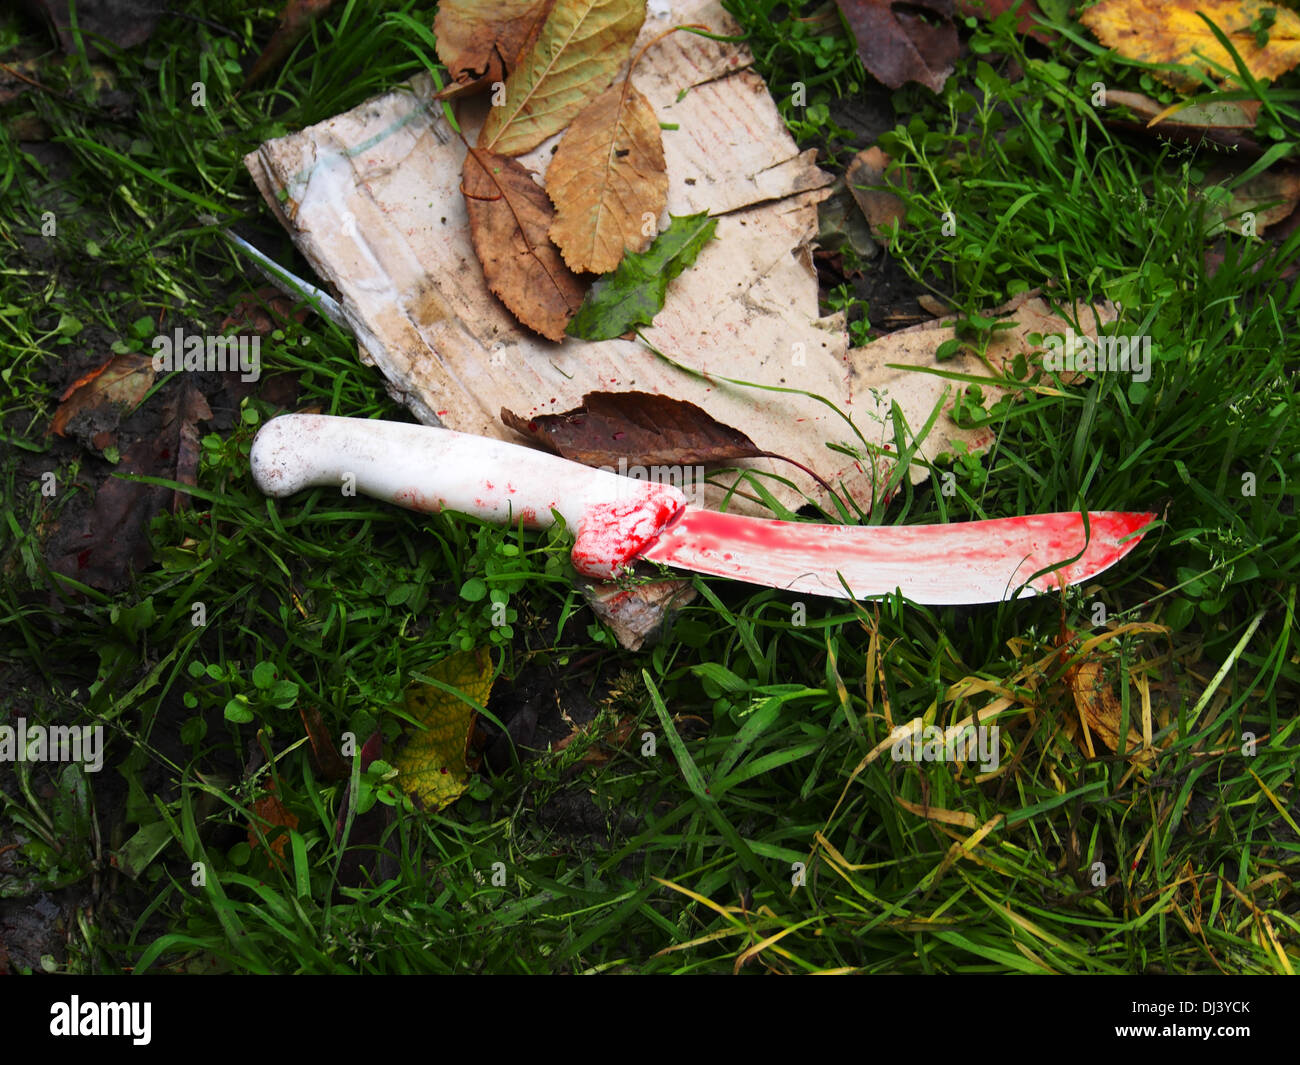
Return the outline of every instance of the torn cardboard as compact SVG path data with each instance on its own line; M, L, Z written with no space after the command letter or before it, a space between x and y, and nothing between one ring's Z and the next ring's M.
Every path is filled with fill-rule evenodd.
M425 76L314 127L263 145L245 160L261 192L318 273L332 285L359 339L363 359L379 366L393 395L422 421L480 435L517 440L497 419L502 406L526 416L575 408L589 390L657 391L696 403L770 452L790 457L869 499L872 476L853 459L828 449L827 442L853 443L847 422L814 397L731 385L722 376L820 395L839 407L847 398L847 340L840 317L821 318L809 244L816 232L816 207L832 181L792 140L745 48L680 31L653 46L635 69L634 82L654 106L662 131L670 187L664 217L703 211L720 216L716 235L692 268L670 286L666 306L645 335L664 355L710 379L675 367L635 341L548 341L521 327L489 291L471 245L460 183L465 148L431 98L435 88ZM714 0L653 5L636 48L674 24L701 23L720 35L738 35L739 28ZM783 505L795 510L810 498L825 501L816 483L786 463L755 458L734 465L768 472L765 485ZM475 140L488 102L478 98L458 112L467 139ZM559 136L519 158L531 170L543 175ZM744 489L726 505L733 511L770 514ZM704 504L722 506L724 488L709 487Z

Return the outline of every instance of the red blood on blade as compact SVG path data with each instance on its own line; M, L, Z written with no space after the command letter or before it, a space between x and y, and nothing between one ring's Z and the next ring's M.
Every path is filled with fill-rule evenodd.
M584 575L601 579L612 579L631 560L640 554L686 506L685 496L672 485L653 483L639 485L633 498L592 505L583 517L572 553L574 567Z
M690 509L641 553L646 560L772 587L842 598L860 598L899 591L913 601L932 604L972 604L1028 596L1091 578L1125 556L1141 537L1120 542L1153 519L1152 513L1091 512L1086 533L1082 513L1070 512L941 525L860 527L783 522Z

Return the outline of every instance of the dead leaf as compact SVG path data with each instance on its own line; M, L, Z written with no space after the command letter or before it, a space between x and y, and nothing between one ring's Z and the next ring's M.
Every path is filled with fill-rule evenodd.
M1097 736L1111 752L1118 752L1122 707L1119 695L1105 679L1102 662L1089 660L1081 663L1067 674L1074 701L1084 728L1084 750L1095 756L1090 737ZM1142 738L1131 724L1125 744L1126 752L1132 755L1142 750Z
M960 48L957 32L952 20L954 0L919 0L905 5L886 0L835 0L855 38L859 55L866 69L888 88L897 89L910 80L917 82L937 93L942 91L945 81L953 72ZM920 12L935 20L927 21Z
M44 64L37 57L12 63L0 63L0 104L7 103L33 88L47 90L36 77Z
M405 791L422 802L427 810L437 810L453 802L469 786L468 745L473 735L477 712L467 699L484 707L490 695L494 671L490 656L485 650L480 649L440 660L427 671L428 677L442 682L465 696L422 682L411 684L405 695L406 710L422 727L411 730L405 744L392 761L399 771L398 784Z
M155 380L155 372L150 357L136 354L120 354L112 357L96 369L80 378L65 390L51 422L51 431L64 437L73 418L84 417L94 422L96 431L115 428L122 413L138 404L148 392Z
M324 779L328 781L338 781L347 780L350 775L350 762L340 755L317 707L307 706L300 702L298 706L301 718L312 747L316 763Z
M909 812L924 819L973 830L978 827L979 823L974 816L968 813L922 804L912 803L896 795L895 800L898 805Z
M620 459L630 464L667 466L718 463L737 458L759 457L765 454L744 434L717 421L696 405L666 396L642 392L599 392L584 394L582 407L564 413L523 418L503 408L501 418L505 424L568 459L594 467L618 465Z
M1103 44L1128 58L1153 63L1174 63L1200 70L1217 79L1225 77L1213 64L1235 73L1235 61L1220 44L1198 11L1211 19L1231 42L1253 77L1274 79L1300 63L1300 15L1268 0L1102 0L1081 14L1080 21L1092 31ZM1177 88L1193 89L1202 83L1187 73L1151 71L1153 76ZM1268 32L1268 43L1261 48L1251 27L1267 9L1273 11L1276 19Z
M589 103L568 128L547 171L547 191L557 211L549 233L571 270L604 274L616 269L626 250L640 252L650 245L666 203L668 184L660 127L651 104L627 79Z
M1262 235L1268 227L1275 225L1291 216L1300 200L1300 167L1280 165L1257 175L1230 191L1225 202L1213 205L1209 213L1219 217L1222 228L1238 234ZM1235 176L1235 171L1225 166L1211 169L1206 181L1207 186L1225 184ZM1217 227L1211 231L1211 236L1220 231Z
M164 487L108 476L95 488L91 499L84 490L61 514L45 546L46 556L51 568L101 590L113 592L127 585L132 569L139 574L155 561L148 528L154 517L184 493ZM141 474L192 483L197 469L198 441L196 422L212 416L204 397L192 386L167 392L157 430L123 448L117 468L120 473Z
M1259 100L1215 100L1197 104L1186 102L1166 106L1143 94L1129 91L1107 89L1105 100L1107 107L1125 106L1153 127L1172 126L1187 126L1205 130L1214 129L1254 129L1261 104Z
M162 428L160 435L163 439L176 438L175 481L196 486L198 463L201 451L198 422L212 420L213 414L205 397L193 385L187 384L177 400L174 393L164 408ZM171 511L176 512L188 505L189 495L179 490L174 490Z
M392 852L381 849L381 844L394 817L394 807L377 801L367 811L353 813L353 797L350 778L336 818L335 844L344 844L344 834L350 815L352 822L339 868L339 883L347 885L381 882L397 874L397 861ZM376 731L367 739L358 753L360 772L364 774L383 754L382 732ZM363 865L373 875L363 878Z
M441 0L434 20L437 54L453 80L453 85L439 94L445 96L461 91L490 87L493 83L501 81L517 66L517 61L539 34L556 0L498 0L490 5L479 0Z
M288 830L297 829L300 819L284 806L276 793L274 781L268 785L268 794L254 802L250 809L261 828L267 844L266 860L268 865L283 865L285 845L288 839ZM250 848L256 850L261 846L254 822L250 821L247 834Z
M532 173L514 159L477 148L466 155L463 180L471 238L490 289L525 326L554 341L563 340L566 325L583 302L586 285L569 270L548 236L554 213L546 192L534 181Z
M1106 96L1107 111L1101 119L1107 127L1151 138L1200 146L1207 143L1230 149L1238 159L1254 160L1263 155L1263 148L1251 136L1235 131L1253 129L1260 105L1259 101L1215 101L1199 104L1164 106L1143 94L1119 90L1108 90ZM1113 117L1109 109L1120 105L1134 112L1140 121Z
M608 763L617 751L624 749L632 740L638 721L635 715L625 715L598 731L593 724L577 728L553 745L553 750L557 752L564 750L573 743L585 738L593 738L594 742L578 761L578 765L589 767L600 767Z
M309 305L286 296L273 286L264 286L253 292L247 293L240 297L231 311L220 323L218 331L224 334L232 326L240 330L248 330L259 336L266 336L289 322L303 323L311 309Z
M825 263L845 278L866 276L862 265L879 256L880 248L874 239L869 225L860 207L848 188L840 181L832 195L818 205L818 228L814 258L820 263ZM847 249L852 253L852 263L846 263L844 254Z
M1020 34L1030 36L1046 44L1052 43L1055 35L1034 19L1042 13L1034 0L1021 0L1017 18L1017 30ZM975 15L991 21L1014 7L1018 0L957 0L956 7L959 14L963 16Z
M263 78L281 65L300 40L306 35L312 24L332 6L334 0L287 0L277 27L268 43L245 78L241 91L246 90L260 82Z
M892 160L879 148L874 146L858 153L851 162L845 176L846 184L870 225L872 233L878 240L886 241L895 219L902 226L905 216L905 206L897 196L886 191L865 187L885 184L885 173Z
M167 5L161 0L80 0L74 5L68 0L26 0L26 6L52 28L64 53L69 54L84 50L85 57L94 58L101 54L94 38L106 39L118 48L127 49L142 43L150 37ZM80 37L73 32L74 28L80 31Z
M603 92L627 58L645 17L645 0L557 0L540 33L505 83L505 105L491 108L477 142L486 149L510 156L522 154L569 125L590 99Z

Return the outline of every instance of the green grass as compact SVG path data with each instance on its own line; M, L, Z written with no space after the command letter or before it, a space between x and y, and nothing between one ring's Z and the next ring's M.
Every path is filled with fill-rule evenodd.
M273 406L250 398L230 429L205 435L192 508L158 518L151 533L156 564L114 597L48 572L41 540L77 491L77 474L103 462L45 435L63 359L145 349L154 329L218 321L257 280L203 215L214 214L305 275L244 173L240 158L263 140L331 116L423 69L429 54L394 13L432 24L428 6L341 3L268 85L239 95L237 67L257 54L272 10L233 2L203 5L204 24L166 19L145 47L102 63L136 103L131 118L105 114L82 61L48 58L40 91L1 107L0 430L7 445L0 463L0 667L19 679L0 699L30 721L104 722L112 735L106 770L43 789L39 771L4 777L3 830L22 844L18 874L0 880L0 896L71 885L94 888L101 902L62 966L79 971L420 972L484 971L1249 972L1288 972L1299 958L1296 709L1300 696L1294 617L1300 541L1294 475L1300 450L1295 394L1298 236L1277 245L1230 236L1217 274L1204 268L1214 220L1200 158L1112 138L1088 103L1093 80L1138 88L1149 76L1076 41L1041 60L1000 30L975 32L972 55L940 98L913 88L893 94L901 125L888 139L908 212L893 249L912 276L946 294L980 333L981 313L1028 287L1052 285L1060 299L1122 302L1121 332L1150 335L1155 365L1147 385L1109 374L1062 387L1026 363L1017 400L987 406L971 391L963 409L997 433L990 453L955 463L955 496L901 479L899 498L873 521L923 523L1085 507L1158 510L1162 522L1128 559L1084 590L992 607L925 608L890 600L856 606L707 581L660 645L636 656L617 649L572 587L563 531L542 537L449 516L423 516L317 489L281 503L262 498L247 475L248 446ZM489 647L503 688L529 675L555 678L562 702L583 697L635 739L601 767L580 764L590 740L476 781L465 799L433 817L396 810L387 840L397 874L374 888L341 887L334 829L344 785L317 779L298 709L314 706L334 735L397 734L400 691L433 662L468 647ZM263 376L294 375L304 404L342 415L402 417L345 334L316 317L263 344ZM770 3L731 5L755 40L760 70L773 86L806 80L814 105L863 82L845 37L821 19L803 37L775 34ZM955 726L974 714L1002 729L1000 768L894 760L885 742L900 723ZM1067 671L1094 660L1121 703L1121 733L1151 731L1152 754L1085 752ZM270 784L299 821L276 868L246 839L250 809ZM1266 91L1259 136L1289 151L1296 127L1294 78ZM64 159L53 167L10 131L20 115L45 123ZM798 137L835 133L812 110L787 117ZM137 883L113 867L132 837L143 868ZM581 833L553 812L579 802L594 816ZM191 83L207 80L208 107L191 106ZM503 594L512 616L494 627L491 607ZM41 237L43 211L56 211L57 237ZM1093 643L1059 646L1064 626ZM42 470L67 489L42 496ZM899 423L895 453L917 443Z

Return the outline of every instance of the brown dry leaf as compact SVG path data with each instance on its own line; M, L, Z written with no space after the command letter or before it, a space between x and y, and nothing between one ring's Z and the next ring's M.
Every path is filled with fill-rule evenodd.
M651 244L667 199L668 182L660 128L653 109L644 96L627 80L610 88L583 109L564 135L547 172L547 190L557 212L549 234L571 269L602 274L615 270L626 251L642 252Z
M27 9L54 31L64 54L82 53L91 59L103 54L97 43L98 38L105 39L118 49L128 49L140 44L149 38L168 5L161 0L83 0L75 6L67 0L27 0Z
M578 761L578 765L590 767L599 767L608 763L616 752L628 746L632 739L637 725L637 718L632 715L624 715L596 736L595 741ZM590 735L594 730L592 725L575 728L571 733L555 743L552 749L557 752L565 749L574 742Z
M213 415L206 398L190 383L178 394L171 394L164 406L160 437L165 440L174 436L177 441L176 452L175 480L181 484L197 485L197 472L201 452L199 422L212 420ZM178 489L173 492L172 509L176 513L189 505L189 494Z
M1098 737L1112 753L1118 751L1122 709L1120 697L1114 689L1104 678L1103 664L1097 661L1084 661L1068 673L1069 682L1080 719L1085 727L1084 749L1090 748L1089 736ZM1136 755L1142 749L1142 738L1130 723L1124 750L1130 755Z
M316 763L326 781L338 781L347 780L350 775L350 762L339 753L317 707L300 704L298 708L306 732L311 743Z
M1235 61L1219 43L1198 11L1213 21L1231 42L1253 77L1274 79L1300 63L1300 15L1268 0L1102 0L1079 17L1101 42L1128 58L1153 63L1176 63L1203 71L1216 79L1224 76L1212 63L1235 73ZM1268 43L1261 49L1251 28L1268 8L1274 12L1275 20L1268 32ZM1194 88L1201 83L1189 74L1151 71L1154 76L1177 88Z
M887 87L897 89L909 81L915 81L938 93L953 71L960 48L957 31L952 21L953 0L918 0L905 6L888 0L835 0L854 36L859 54L866 69ZM923 12L939 21L927 22L918 12Z
M1263 154L1261 146L1246 132L1253 129L1261 106L1259 101L1208 100L1202 103L1179 102L1167 107L1140 93L1109 89L1106 94L1107 113L1102 120L1108 127L1144 136L1199 146L1206 142L1232 149L1237 159L1255 160ZM1113 117L1109 110L1118 106L1129 109L1138 117L1138 121Z
M267 336L275 330L292 321L300 324L304 322L312 308L302 301L285 296L273 286L263 286L257 290L243 294L219 326L218 331L224 334L228 328L235 327L259 336Z
M510 157L524 153L567 126L590 100L605 89L626 60L645 18L645 0L557 0L541 31L505 83L505 105L491 108L477 142L483 147Z
M86 414L108 419L114 427L121 412L138 404L148 392L155 380L155 372L150 357L136 354L120 354L112 357L95 370L80 378L67 388L61 397L61 402L52 419L51 430L58 435L65 436L69 424L75 416Z
M1280 165L1257 175L1231 191L1226 202L1212 207L1212 213L1219 215L1221 227L1238 234L1261 235L1269 227L1282 221L1291 215L1300 201L1300 167ZM1226 167L1215 167L1207 177L1207 187L1227 183L1235 176L1233 170ZM1246 219L1247 213L1254 215L1247 225Z
M898 197L886 191L870 189L864 186L877 186L885 183L885 172L891 161L889 156L877 147L873 146L858 153L851 162L845 176L846 184L870 225L873 236L882 241L886 239L895 219L902 225L905 214L904 204Z
M33 58L11 63L0 64L0 104L7 103L33 88L43 88L37 77L43 66L42 59Z
M521 55L540 33L556 0L498 0L490 5L478 0L440 0L434 22L437 55L453 79L453 84L439 95L450 95L458 91L486 88L505 79L508 72L514 69Z
M276 793L274 782L271 782L266 795L252 804L251 811L261 828L268 845L266 856L268 866L273 863L278 865L283 863L285 845L288 839L288 830L296 829L299 824L299 818L285 807ZM250 821L247 835L250 848L257 850L260 844L254 823Z
M1126 106L1152 126L1187 126L1199 129L1254 129L1261 104L1259 100L1213 100L1198 104L1186 103L1166 106L1144 94L1128 91L1107 89L1106 94L1106 106Z
M1034 16L1043 14L1034 0L1021 0L1017 18L1017 32L1030 36L1046 44L1052 43L1055 35L1035 20ZM1017 0L957 0L957 12L963 16L974 15L991 21L1016 5Z
M167 506L177 509L185 492L110 475L96 486L90 499L84 493L61 513L44 549L51 568L99 589L114 592L128 585L131 571L142 572L156 561L150 535L150 521ZM194 484L199 452L197 422L213 417L205 398L191 384L165 392L158 428L123 448L117 470L126 474L141 474ZM114 439L111 433L95 434L105 447ZM79 422L72 425L72 432L80 436Z
M255 85L281 65L301 39L306 35L312 24L332 6L335 0L288 0L283 9L279 23L271 38L244 80L241 92Z
M490 289L525 326L554 341L563 340L566 325L584 301L586 285L568 269L548 236L554 213L546 192L534 181L532 173L516 160L477 148L466 155L462 178L471 237Z
M553 415L540 415L527 420L503 408L500 419L507 425L566 458L591 466L616 466L620 460L639 465L690 465L722 462L737 458L759 457L764 453L744 434L719 422L694 404L666 396L642 392L597 392L585 394L580 408Z

